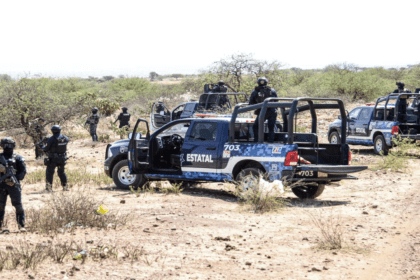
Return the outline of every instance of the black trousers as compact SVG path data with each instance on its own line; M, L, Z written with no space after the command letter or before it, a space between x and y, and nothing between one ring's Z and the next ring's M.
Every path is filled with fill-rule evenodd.
M267 112L263 121L268 120L267 124L268 130L268 142L270 143L274 142L274 138L275 134L274 129L276 121L277 115L277 113L275 113ZM254 137L254 141L257 142L258 142L258 132L259 114L255 120L253 127Z
M51 184L53 183L53 179L55 171L55 168L57 168L57 173L61 181L61 185L63 186L67 184L67 177L65 173L65 165L66 163L64 159L50 158L49 159L49 163L47 164L46 173L46 181Z
M10 196L11 201L16 210L16 219L19 225L23 227L25 226L25 215L21 199L21 190L20 186L19 188L15 186L9 186L4 183L0 183L0 226L2 226L4 218L7 199L8 196Z
M98 137L96 132L97 128L97 124L90 124L90 135L92 136L92 140L94 141L98 141Z

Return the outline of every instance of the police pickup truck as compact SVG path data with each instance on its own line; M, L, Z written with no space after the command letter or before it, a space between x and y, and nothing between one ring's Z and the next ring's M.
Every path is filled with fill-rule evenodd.
M373 146L375 154L380 154L381 152L386 155L394 143L392 139L398 135L402 138L409 138L415 141L420 139L420 106L419 97L420 93L394 93L378 98L375 104L369 104L355 108L348 114L347 119L348 124L345 131L347 136L346 143L356 145ZM330 144L334 144L340 142L340 136L343 132L342 119L339 118L329 125L328 136Z
M346 179L358 179L348 174L365 170L367 166L350 166L351 156L345 133L341 135L342 142L334 144L318 143L316 113L316 109L339 109L342 117L342 126L346 127L346 116L342 101L338 99L304 98L269 98L262 103L250 106L236 105L231 118L191 118L175 120L162 127L152 134L149 133L148 121L138 118L129 142L127 160L120 160L116 165L111 155L118 152L118 148L110 146L105 163L105 173L113 178L117 186L122 187L135 186L140 188L146 181L159 180L205 182L244 181L251 176L266 174L270 180L283 179L287 182L300 181L298 186L292 188L293 193L300 198L314 198L320 196L327 184ZM260 116L264 115L268 108L280 108L283 119L282 131L275 133L275 143L266 143L267 136L263 127L264 118L260 117L258 140L255 143L251 134L252 122L237 116L261 108ZM311 133L294 133L294 116L298 112L309 111L312 117ZM173 134L172 130L179 130L179 126L186 127L185 135ZM144 122L147 132L145 136L136 132ZM298 106L298 102L302 102L307 105Z

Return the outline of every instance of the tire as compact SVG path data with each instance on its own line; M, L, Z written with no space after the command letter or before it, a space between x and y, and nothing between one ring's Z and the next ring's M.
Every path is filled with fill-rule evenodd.
M122 160L115 165L112 171L112 177L114 182L117 187L118 188L127 189L131 186L135 187L136 188L140 187L145 183L145 179L143 175L144 174L138 174L132 175L129 173L128 160Z
M341 139L337 131L332 131L334 132L330 133L329 138L329 140L328 138L330 144L337 144L341 143Z
M236 180L242 187L243 192L251 187L254 181L259 179L259 177L263 174L263 170L256 168L252 167L250 168L246 168L240 171L236 177Z
M374 153L378 155L380 155L381 150L383 153L383 155L387 155L389 150L389 147L387 146L384 138L383 135L377 135L374 140Z
M325 188L325 186L324 184L320 184L317 186L306 186L292 187L292 191L298 198L303 199L314 199L320 196L323 192Z

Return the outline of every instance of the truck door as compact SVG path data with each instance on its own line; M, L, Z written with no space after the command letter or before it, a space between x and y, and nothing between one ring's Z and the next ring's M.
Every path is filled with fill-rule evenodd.
M216 173L218 163L221 159L222 150L220 138L222 134L217 130L221 130L221 125L216 122L199 120L193 123L192 127L187 135L182 148L181 154L182 168L181 167L183 173L188 172L198 172L193 176L197 177L208 178L208 173Z
M129 169L131 174L137 174L146 173L149 168L149 147L150 133L148 123L145 119L138 119L134 127L133 132L130 136L130 141L128 147L128 161ZM146 135L144 136L139 133L140 128L139 125L142 122L144 122L146 127Z
M164 102L157 102L152 105L151 115L150 116L151 129L154 131L158 129L171 121L171 113L167 107L162 103Z
M372 115L372 109L374 108L363 108L360 113L355 123L355 133L357 136L364 137L369 136L369 125Z
M348 136L356 136L356 123L358 119L358 117L362 108L355 108L349 113L348 118Z

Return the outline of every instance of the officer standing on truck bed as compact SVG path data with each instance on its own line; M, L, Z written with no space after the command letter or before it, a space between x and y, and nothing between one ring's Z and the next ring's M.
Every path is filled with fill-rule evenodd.
M59 177L64 191L69 191L67 183L67 177L65 173L65 168L67 157L67 145L69 141L68 137L61 134L61 127L58 125L53 125L51 129L53 136L49 138L46 145L41 147L48 155L48 159L44 159L44 164L47 166L46 171L46 192L52 192L52 186L55 169L57 166L57 173Z
M405 84L402 82L396 82L396 84L398 88L396 89L395 89L393 93L411 93L411 91L405 88Z
M268 86L268 79L264 77L260 77L257 81L258 86L254 90L251 94L249 102L249 106L250 105L261 103L266 99L273 97L277 97L277 92L272 88ZM275 108L268 108L264 117L264 121L268 119L268 142L274 142L274 128L276 121L277 113ZM259 116L261 109L258 109L253 112L257 115L257 117L253 126L254 137L254 141L258 143L258 128Z
M90 115L87 119L85 123L85 125L88 124L90 125L90 134L92 137L92 141L98 141L98 137L96 132L100 117L98 113L98 109L97 107L93 107L92 110L92 115Z
M117 119L114 123L117 123L115 122L120 121L119 128L123 128L121 127L126 126L130 127L129 121L131 116L128 112L127 113L128 108L124 107L122 109L123 112L119 114L118 118Z
M0 144L3 149L3 153L0 154L0 178L5 177L0 183L0 233L8 233L9 230L3 228L3 223L5 212L5 208L7 200L7 196L10 196L11 201L16 210L16 217L20 232L25 232L25 216L21 198L21 187L20 182L25 177L26 173L25 159L21 156L14 153L14 149L17 143L10 137L2 138Z

